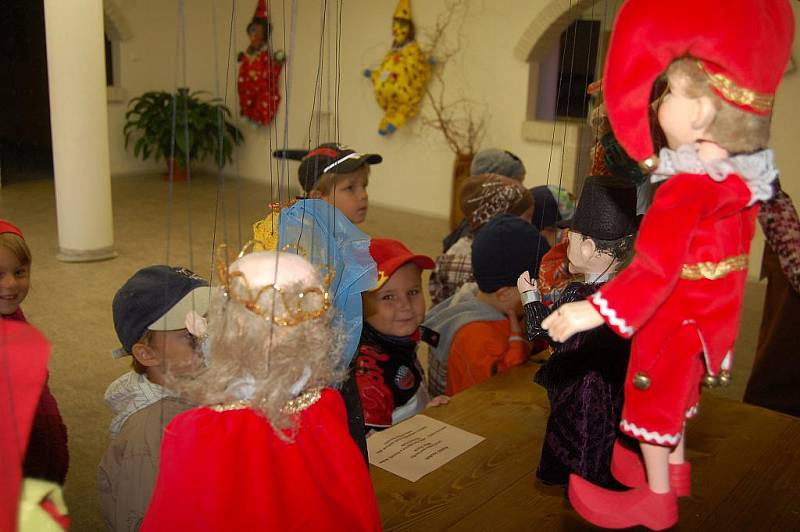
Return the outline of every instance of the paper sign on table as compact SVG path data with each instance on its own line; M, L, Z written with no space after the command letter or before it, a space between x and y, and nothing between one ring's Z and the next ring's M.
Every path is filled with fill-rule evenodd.
M468 432L448 424L423 415L416 415L406 421L380 432L374 434L367 439L370 463L408 480L415 482L425 475L435 470L479 443L486 438Z

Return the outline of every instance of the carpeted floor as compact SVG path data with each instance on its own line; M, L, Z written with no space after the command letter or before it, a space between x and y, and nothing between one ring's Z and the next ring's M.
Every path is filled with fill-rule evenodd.
M137 269L147 265L165 263L189 267L205 277L210 274L212 242L226 241L234 248L250 234L250 224L263 215L270 200L268 186L247 182L226 182L224 195L218 198L215 177L200 176L191 183L176 183L171 202L166 183L156 175L113 179L115 246L120 256L110 261L78 264L57 262L57 234L54 187L51 179L18 183L0 188L0 217L10 219L22 227L33 254L32 287L23 307L30 321L44 332L53 344L50 383L68 427L71 459L66 488L67 501L72 517L72 530L85 531L103 530L95 489L95 469L108 442L108 425L111 415L102 398L106 385L128 369L128 360L114 361L109 353L118 346L113 328L110 305L115 291ZM399 238L416 252L435 256L441 249L441 239L448 229L446 221L372 206L363 228L369 235ZM752 364L764 296L764 284L748 283L741 334L738 343L733 385L719 393L740 400Z

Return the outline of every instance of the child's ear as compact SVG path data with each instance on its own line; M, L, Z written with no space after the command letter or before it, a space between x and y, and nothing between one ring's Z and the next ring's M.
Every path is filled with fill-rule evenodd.
M132 348L132 356L143 366L148 367L152 367L160 365L160 359L155 352L149 345L141 343L135 343Z
M309 193L309 197L312 199L319 199L323 198L323 197L322 193L318 190L313 190Z
M512 290L516 292L516 287L502 287L497 290L495 294L498 301L505 304L505 303L509 302Z

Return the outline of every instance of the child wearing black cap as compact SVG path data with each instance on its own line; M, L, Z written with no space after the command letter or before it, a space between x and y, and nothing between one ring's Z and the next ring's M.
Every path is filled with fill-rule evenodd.
M432 396L457 393L511 367L522 364L530 354L530 348L519 322L522 308L519 294L515 288L517 279L521 273L528 271L535 276L538 269L538 261L548 249L546 241L528 221L508 214L496 217L486 225L476 237L472 245L472 265L476 283L465 284L457 293L432 309L423 324L423 335L431 346L429 361L429 391Z
M133 369L112 382L106 390L105 399L115 414L110 427L112 440L98 468L97 479L103 517L111 530L137 529L150 500L158 473L159 451L164 428L178 414L190 408L190 404L178 399L166 386L170 377L176 377L198 368L201 363L196 338L202 335L210 294L207 282L186 269L160 265L141 269L128 280L115 295L112 305L115 328L122 347L113 352L114 358L131 355Z
M326 143L311 151L303 158L299 168L299 180L309 198L322 199L339 209L353 224L361 224L365 219L368 207L368 198L367 189L370 172L370 165L382 163L382 157L377 154L363 154L335 143Z
M335 143L325 143L312 150L280 150L273 153L276 157L301 161L298 171L298 179L308 199L321 199L335 207L353 224L360 224L364 222L368 209L368 197L367 190L371 165L382 163L381 155L372 153L364 154ZM281 205L273 204L273 211L253 225L255 251L277 249L279 216Z

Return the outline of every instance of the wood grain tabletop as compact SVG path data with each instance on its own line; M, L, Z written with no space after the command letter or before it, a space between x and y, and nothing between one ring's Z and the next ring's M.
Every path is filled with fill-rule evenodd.
M539 366L533 364L514 369L454 396L449 405L426 410L424 414L485 437L484 441L432 473L413 483L374 466L370 467L385 530L440 531L588 530L593 529L572 510L561 488L545 486L535 478L548 412L548 402L544 389L532 382L533 374ZM699 415L688 423L687 456L693 467L692 497L680 500L680 520L676 530L704 530L714 532L765 530L800 530L800 419L704 393L701 402Z

